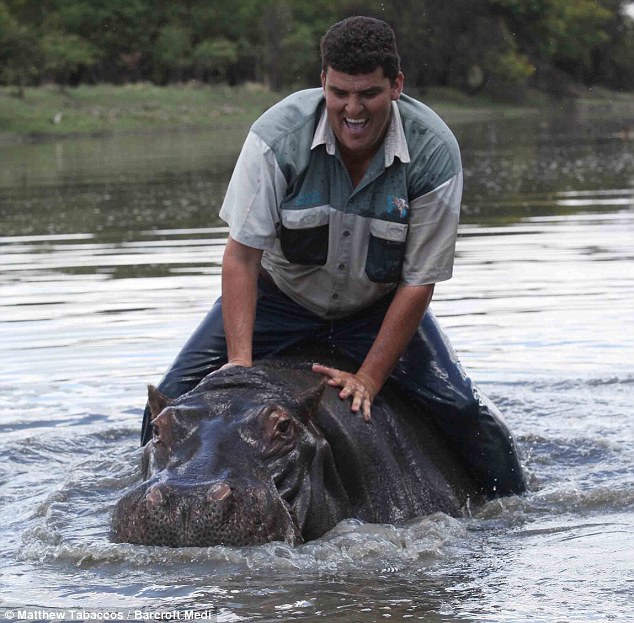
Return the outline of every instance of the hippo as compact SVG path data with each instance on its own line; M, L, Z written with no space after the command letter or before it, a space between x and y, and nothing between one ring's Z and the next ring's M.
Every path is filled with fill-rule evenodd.
M294 546L321 536L343 519L354 518L371 523L397 523L436 512L459 516L468 500L477 498L475 485L447 442L418 409L387 386L376 398L369 423L350 410L349 402L339 399L338 392L312 371L309 363L288 359L262 361L250 368L230 367L209 374L191 391L172 401L151 385L148 390L154 436L144 447L141 460L142 482L127 491L115 506L112 517L113 538L119 542L177 547L226 545L243 546L282 540Z

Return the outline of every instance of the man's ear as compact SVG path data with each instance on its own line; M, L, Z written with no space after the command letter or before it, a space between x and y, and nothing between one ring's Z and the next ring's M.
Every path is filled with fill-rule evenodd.
M327 380L323 379L319 384L302 393L298 397L300 418L305 421L312 420L316 418L324 391L327 385Z
M165 408L171 404L172 400L160 392L157 388L152 385L148 385L148 402L153 420L163 411L164 407Z
M321 81L322 89L324 89L325 91L326 79L326 70L324 69L322 69L321 74Z
M391 88L391 98L395 101L399 99L402 93L404 84L404 75L400 70L396 78L392 83Z

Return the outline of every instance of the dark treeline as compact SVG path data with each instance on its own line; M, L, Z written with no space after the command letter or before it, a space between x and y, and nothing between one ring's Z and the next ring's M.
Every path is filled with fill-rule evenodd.
M432 85L454 86L468 92L482 91L501 98L519 99L529 86L557 95L573 94L577 85L599 85L622 90L634 90L634 21L623 13L623 0L400 0L391 2L327 0L0 0L0 83L19 87L52 82L63 85L149 81L159 84L192 81L237 84L246 81L264 81L274 89L315 84L319 74L318 45L325 28L348 15L363 14L384 18L396 29L408 85L422 89Z

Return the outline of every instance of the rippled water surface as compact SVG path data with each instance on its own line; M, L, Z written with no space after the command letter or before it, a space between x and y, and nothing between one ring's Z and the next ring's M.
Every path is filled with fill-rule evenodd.
M227 231L216 216L244 131L68 141L36 145L1 146L0 195L0 606L67 608L213 612L219 620L448 621L631 621L634 598L634 364L634 144L632 140L633 110L601 116L560 110L552 115L456 125L464 156L466 190L454 279L437 287L433 306L469 372L503 409L521 448L530 482L529 493L466 510L462 520L434 514L401 526L365 525L349 520L321 539L294 549L279 543L250 548L168 549L111 543L108 516L120 492L138 479L138 434L146 383L156 381L219 292L219 266Z

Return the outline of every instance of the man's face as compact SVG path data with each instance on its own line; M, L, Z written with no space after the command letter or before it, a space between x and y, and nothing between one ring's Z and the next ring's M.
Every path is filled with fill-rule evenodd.
M399 99L403 86L404 75L400 72L395 81L391 82L384 74L383 70L380 66L371 73L354 75L339 72L329 67L321 76L326 102L327 114L337 140L344 156L363 159L372 157L383 140L389 123L391 111L391 102Z

